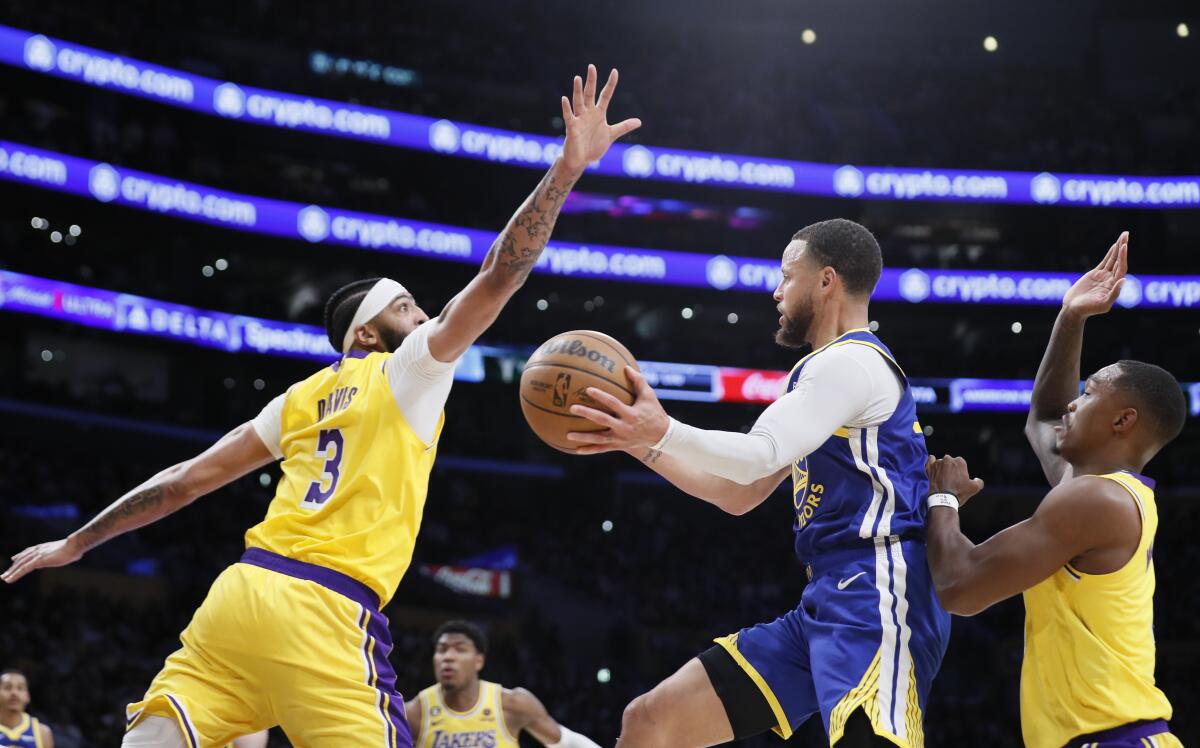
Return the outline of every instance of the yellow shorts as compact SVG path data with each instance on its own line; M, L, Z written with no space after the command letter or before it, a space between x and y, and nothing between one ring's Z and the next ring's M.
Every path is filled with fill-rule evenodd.
M236 737L279 724L297 748L377 745L383 748L412 748L401 696L395 691L395 674L387 658L392 646L387 619L378 610L377 596L361 583L332 570L253 548L219 576L181 637L182 647L170 656L141 701L127 706L127 730L148 714L175 718L189 748L223 746Z

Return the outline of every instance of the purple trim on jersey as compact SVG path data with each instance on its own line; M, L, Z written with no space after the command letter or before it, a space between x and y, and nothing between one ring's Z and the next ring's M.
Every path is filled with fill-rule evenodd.
M186 713L186 712L175 698L171 695L167 693L166 698L172 703L186 730L189 742L192 748L199 748L199 744Z
M357 359L366 357L372 352L359 349L353 349L346 354L345 354L344 358L355 358Z
M364 584L340 572L321 566L286 557L260 548L250 547L244 553L239 562L256 566L300 579L312 581L369 609L374 613L379 607L379 599L375 592Z
M1107 730L1073 738L1064 748L1079 748L1088 743L1127 743L1169 732L1169 726L1166 720L1159 719L1135 722Z
M395 745L399 748L412 748L412 737L403 708L404 701L402 696L396 689L396 674L387 657L393 647L388 620L385 615L377 611L371 611L365 628L369 638L374 640L374 646L370 651L371 660L369 664L375 677L375 686L382 693L387 695L388 703L385 710L381 699L379 706L381 714L388 725L388 745Z
M1156 483L1155 480L1141 474L1130 471L1122 471L1137 479L1145 485L1151 490L1155 490Z

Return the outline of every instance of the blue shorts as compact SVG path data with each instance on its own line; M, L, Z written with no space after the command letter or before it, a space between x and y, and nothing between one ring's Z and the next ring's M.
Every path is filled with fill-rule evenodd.
M875 539L875 545L823 554L810 565L812 578L803 593L799 607L768 624L760 624L716 640L730 654L761 691L778 721L774 730L786 740L799 725L819 710L832 746L841 738L849 715L862 707L876 732L902 748L923 748L923 711L932 681L940 666L949 639L950 617L938 601L926 560L926 546L918 541L903 541L894 537Z

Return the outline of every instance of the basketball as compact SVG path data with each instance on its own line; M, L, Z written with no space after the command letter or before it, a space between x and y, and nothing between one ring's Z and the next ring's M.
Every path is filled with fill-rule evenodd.
M575 453L577 445L567 439L567 432L604 430L598 424L570 413L570 407L576 403L603 410L599 403L586 394L587 387L596 387L631 405L634 399L632 386L623 372L626 365L638 368L637 362L626 347L610 336L596 331L577 330L562 333L543 343L528 360L522 373L519 390L522 410L531 430L549 446L567 453Z

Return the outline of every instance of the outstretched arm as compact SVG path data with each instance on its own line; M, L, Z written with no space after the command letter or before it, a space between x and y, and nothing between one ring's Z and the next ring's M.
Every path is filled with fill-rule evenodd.
M1136 511L1122 489L1111 481L1089 477L1066 481L1052 489L1029 519L1007 528L977 546L961 533L958 510L948 506L931 506L927 520L928 561L937 593L945 610L958 615L971 616L1046 579L1071 560L1091 550L1126 541L1131 510ZM982 480L970 478L966 463L960 458L945 457L938 460L929 459L930 495L943 492L954 494L962 505L982 488ZM1089 521L1081 522L1080 516L1087 516Z
M1088 317L1108 312L1120 294L1127 267L1128 232L1123 232L1098 266L1079 279L1065 295L1062 308L1055 322L1049 343L1036 375L1025 433L1038 458L1051 485L1056 485L1070 475L1070 467L1055 449L1056 437L1055 427L1067 411L1068 404L1079 396L1080 362L1085 321Z
M652 470L686 493L716 506L729 514L742 515L755 508L768 498L790 474L791 466L786 466L771 474L748 484L743 484L712 474L672 456L666 455L660 450L646 448L638 450L628 450L629 454L641 461Z
M559 724L547 711L540 701L530 692L524 688L504 689L502 696L502 706L505 722L515 738L522 731L527 731L540 742L549 748L600 748L595 742L585 736L578 734Z
M567 196L589 163L601 159L615 140L639 127L640 120L628 119L615 125L607 124L607 109L618 82L618 72L614 69L596 99L597 72L594 66L589 65L586 82L575 76L572 101L562 97L562 111L566 132L563 153L510 220L489 251L477 276L429 324L435 325L429 337L429 351L438 361L456 361L476 339L493 323L506 303L524 283L543 251Z
M76 561L86 552L113 537L156 521L186 506L196 499L276 460L250 422L235 428L198 456L163 470L120 498L83 527L66 538L30 547L12 557L13 563L1 576L6 583L13 583L35 569L62 566Z

